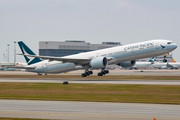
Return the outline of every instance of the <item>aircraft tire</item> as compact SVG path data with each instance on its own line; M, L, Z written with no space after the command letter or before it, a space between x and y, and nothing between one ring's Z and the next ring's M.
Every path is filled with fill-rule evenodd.
M93 74L93 71L88 71L89 74Z
M100 72L104 75L106 74L106 71L104 71Z
M109 70L106 70L106 74L110 73L109 72Z
M86 74L84 73L80 75L82 76L80 77L86 77Z
M98 73L98 76L103 76L103 74L102 73Z
M166 63L167 61L167 59L164 59L163 62Z
M91 75L87 72L84 74L87 76Z

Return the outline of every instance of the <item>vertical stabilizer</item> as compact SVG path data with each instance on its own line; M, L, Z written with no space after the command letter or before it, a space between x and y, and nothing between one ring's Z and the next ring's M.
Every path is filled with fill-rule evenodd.
M175 63L176 63L175 59L173 58L172 57L172 62Z
M35 55L35 53L21 41L19 41L18 44L23 54L30 55ZM30 57L28 57L24 55L24 57L28 65L34 64L42 61L40 58Z
M154 62L157 57L152 57L149 61L149 62L154 63Z

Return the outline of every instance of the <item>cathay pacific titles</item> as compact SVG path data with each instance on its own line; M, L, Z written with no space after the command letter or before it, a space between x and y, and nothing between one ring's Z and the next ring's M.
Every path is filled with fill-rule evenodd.
M154 42L150 43L149 43L137 45L133 46L126 47L124 48L125 52L127 50L137 49L140 48L153 47L154 47Z

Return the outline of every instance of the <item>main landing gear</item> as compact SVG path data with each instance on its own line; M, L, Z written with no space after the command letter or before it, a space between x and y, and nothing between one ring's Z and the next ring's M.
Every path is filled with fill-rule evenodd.
M82 73L81 76L84 77L88 76L94 73L92 72L94 71L90 71L86 70L85 73Z
M100 72L96 75L101 76L108 74L109 72L109 70L102 69L101 72ZM85 73L82 73L81 76L84 77L88 76L94 73L92 72L94 71L90 71L86 70Z
M102 76L109 73L109 71L107 70L102 69L101 72L100 72L96 75L101 76Z

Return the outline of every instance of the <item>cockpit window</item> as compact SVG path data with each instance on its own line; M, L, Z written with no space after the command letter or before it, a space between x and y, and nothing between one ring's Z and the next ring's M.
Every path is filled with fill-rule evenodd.
M172 44L172 42L168 42L167 44Z

